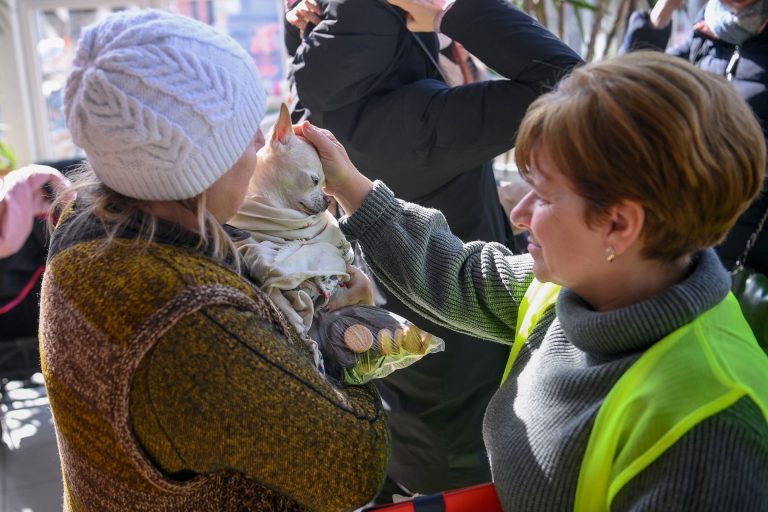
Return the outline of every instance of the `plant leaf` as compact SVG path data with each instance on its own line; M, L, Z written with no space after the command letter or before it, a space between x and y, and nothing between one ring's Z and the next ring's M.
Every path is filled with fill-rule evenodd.
M598 6L589 3L583 0L566 0L566 2L570 4L575 8L579 9L582 8L594 11L598 10Z

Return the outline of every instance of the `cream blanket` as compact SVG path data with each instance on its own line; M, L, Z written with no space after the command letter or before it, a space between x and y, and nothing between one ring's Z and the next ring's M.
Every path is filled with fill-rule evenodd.
M305 337L311 325L316 307L323 307L341 282L347 281L346 265L352 263L354 255L351 246L342 233L335 218L327 211L310 216L292 209L276 208L266 205L266 199L256 194L248 194L238 213L228 222L233 226L248 231L252 238L238 243L238 249L245 259L250 275L262 284L261 288L272 299L298 331Z

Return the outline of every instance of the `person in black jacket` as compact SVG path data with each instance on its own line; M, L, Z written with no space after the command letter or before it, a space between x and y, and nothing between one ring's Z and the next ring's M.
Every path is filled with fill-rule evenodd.
M4 176L0 176L0 378L27 379L40 368L37 344L40 289L47 254L48 238L47 222L50 212L51 202L55 193L64 193L70 182L54 168L37 165L32 165L15 170Z
M710 0L697 16L690 34L684 42L666 51L685 59L700 68L725 77L731 82L750 106L760 122L764 134L768 140L768 31L765 27L768 20L768 0ZM659 0L652 11L637 11L632 14L621 50L625 52L641 49L665 50L670 38L672 13L682 5L683 0ZM731 271L746 248L747 242L768 208L768 180L760 194L740 218L727 237L716 249L724 265ZM764 229L746 259L745 265L763 273L768 273L768 234Z
M444 82L437 65L439 46L436 33L410 33L404 12L383 0L306 0L299 10L316 1L316 13L297 17L295 10L287 15L297 26L287 23L286 46L293 57L291 73L299 103L294 110L294 122L303 117L335 134L359 169L370 178L384 180L399 197L443 211L453 231L465 240L508 241L508 225L498 199L491 159L513 147L516 130L530 103L581 62L577 54L529 17L503 0L459 0L444 15L440 28L443 33L462 38L465 47L508 80L485 81L451 88ZM490 472L481 434L483 413L492 394L498 388L510 349L493 343L478 344L470 336L448 331L415 314L390 295L385 307L446 340L446 349L376 383L390 412L392 452L388 483L381 495L412 492L429 493L490 481ZM530 44L513 48L493 44L471 32L473 19L488 18L496 40L527 38Z

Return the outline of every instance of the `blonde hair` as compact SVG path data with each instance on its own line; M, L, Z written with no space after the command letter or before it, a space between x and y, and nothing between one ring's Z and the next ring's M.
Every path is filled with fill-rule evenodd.
M634 200L645 208L645 222L642 235L644 257L670 261L721 241L761 188L765 171L766 148L762 131L752 111L729 82L721 77L701 70L681 59L656 52L637 52L576 69L551 92L537 99L530 107L518 132L515 159L522 176L532 172L532 162L536 151L545 150L560 173L567 177L572 187L587 203L585 218L588 224L605 215L608 208L624 200Z
M62 204L63 199L57 199L51 209L64 211L67 217L67 221L56 227L49 225L49 229L62 230L57 235L66 238L79 237L92 223L92 217L98 219L104 229L105 236L101 250L106 250L119 238L119 234L129 227L137 228L138 234L131 242L146 249L155 239L160 219L147 211L143 206L151 204L151 201L145 201L125 196L105 186L95 174L88 164L84 163L69 176L73 184L72 190L76 193L76 208L67 210L68 206ZM196 216L196 233L199 237L196 249L207 248L214 260L231 267L237 272L241 272L241 264L237 249L229 236L214 216L207 210L205 192L189 199L176 202Z

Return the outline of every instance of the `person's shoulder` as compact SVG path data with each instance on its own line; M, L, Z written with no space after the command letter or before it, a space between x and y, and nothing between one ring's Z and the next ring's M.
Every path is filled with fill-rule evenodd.
M243 309L256 309L254 302L261 303L263 298L254 285L232 268L196 250L164 244L150 244L145 251L134 250L134 256L130 255L129 243L122 247L116 248L112 256L118 268L123 268L126 273L135 276L137 289L180 304L190 301L200 304L228 304Z
M743 52L759 57L763 62L768 61L768 26L760 33L744 42L741 47L742 47Z
M768 423L766 423L764 414L761 408L753 398L749 397L743 397L732 405L713 417L713 423L719 424L720 428L735 431L740 431L745 438L756 440L762 443L766 455L768 455ZM768 403L764 405L768 408Z
M62 249L50 263L47 270L58 291L79 310L97 316L107 311L116 312L130 324L138 325L159 310L164 309L170 311L187 308L199 308L211 304L225 303L252 307L258 295L252 285L231 269L193 250L155 243L137 243L125 240L115 240L105 247L102 240L90 240Z
M742 456L747 453L753 454L749 457L758 457L767 462L768 450L768 423L766 423L763 407L768 406L768 404L759 405L755 398L748 396L743 396L729 406L703 420L691 428L681 440L681 445L696 448L692 451L700 453L707 452L718 458L718 453L740 454L735 458L743 461Z

